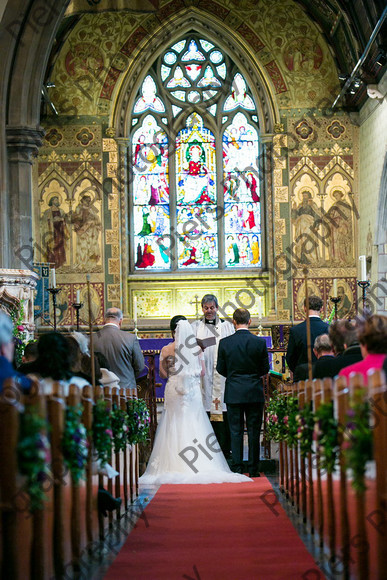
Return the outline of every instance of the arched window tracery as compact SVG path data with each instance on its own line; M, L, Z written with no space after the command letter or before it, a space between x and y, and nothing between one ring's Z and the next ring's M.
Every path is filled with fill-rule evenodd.
M261 200L258 161L260 147L257 111L253 96L242 73L220 48L200 35L192 33L167 48L149 69L141 85L132 109L131 162L132 179L130 188L132 271L158 272L162 271L223 270L227 271L262 267Z

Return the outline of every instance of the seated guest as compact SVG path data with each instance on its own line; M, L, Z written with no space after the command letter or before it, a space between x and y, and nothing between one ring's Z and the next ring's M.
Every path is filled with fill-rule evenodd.
M3 384L6 379L13 379L18 386L25 392L29 391L32 385L31 380L29 379L19 372L15 371L11 363L13 359L14 349L15 347L13 339L13 324L11 318L4 312L0 311L0 392L3 392Z
M25 347L24 352L22 356L22 363L27 363L35 361L38 355L37 345L37 341L35 341L28 343Z
M78 343L82 354L90 354L89 351L89 338L88 336L77 331L73 331L71 335Z
M95 356L100 366L100 370L101 374L100 383L104 386L110 386L111 388L116 387L120 387L120 383L119 378L116 374L111 371L109 367L109 364L106 358L103 354L99 352L94 352Z
M90 363L85 367L83 360L84 355L88 359L90 358L89 355L85 355L82 353L82 349L78 340L73 336L67 336L66 339L68 343L69 347L70 365L71 370L74 376L80 377L86 380L88 384L91 384L91 367Z
M313 379L322 379L326 377L333 377L337 374L333 366L335 360L335 356L332 344L328 334L324 334L317 337L314 346L314 352L318 360L315 363L313 371Z
M387 352L387 317L380 315L372 315L363 322L358 334L363 360L346 367L339 372L339 376L344 376L349 377L351 373L362 373L366 382L367 378L367 372L372 369L381 369L385 360Z
M322 334L315 339L313 350L315 356L317 360L312 366L312 379L318 378L333 377L336 373L332 374L333 370L329 367L335 359L331 341L330 340L328 334ZM308 364L304 363L296 367L294 375L294 382L301 380L308 380Z
M82 354L81 360L81 364L82 372L84 377L89 377L90 383L92 385L92 375L91 356L88 354ZM105 386L102 382L102 374L100 366L99 361L96 355L94 353L94 371L95 383L101 386Z
M75 360L71 358L69 341L61 334L57 332L50 332L40 337L38 343L38 358L30 365L34 365L30 375L40 381L41 393L51 395L54 381L60 382L63 387L63 395L67 397L70 384L74 384L81 388L90 382L74 374L71 368Z
M329 328L329 336L331 340L335 354L337 355L335 359L331 364L335 372L334 377L338 374L341 369L360 361L363 360L362 354L358 338L358 328L356 322L346 319L334 321Z

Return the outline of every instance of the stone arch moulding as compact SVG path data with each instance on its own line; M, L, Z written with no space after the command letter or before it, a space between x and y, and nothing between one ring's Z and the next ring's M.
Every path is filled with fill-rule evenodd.
M378 206L375 242L378 247L387 243L387 153L386 153L384 161L383 169L381 177L379 197Z
M387 292L387 211L387 155L386 153L381 177L379 197L378 208L378 213L376 229L375 243L377 247L377 302L377 312L381 314L386 314L387 308L387 300L386 296Z
M7 125L19 127L27 126L36 128L40 121L41 90L48 59L55 37L56 32L62 20L69 0L49 0L44 7L39 0L32 0L27 8L20 6L15 6L16 2L8 2L2 20L5 26L4 41L0 45L4 49L5 59L9 62L8 75L8 83L6 105L6 121Z
M149 38L140 43L122 82L113 95L114 102L111 114L110 126L115 128L116 137L128 137L130 129L129 120L134 100L144 76L144 71L148 71L149 67L168 45L172 45L182 36L192 30L207 37L217 43L221 49L231 57L244 74L256 101L261 134L274 134L274 125L280 121L279 111L275 98L275 88L263 68L254 63L254 55L245 42L236 33L214 18L193 9L187 9L160 27L158 31Z

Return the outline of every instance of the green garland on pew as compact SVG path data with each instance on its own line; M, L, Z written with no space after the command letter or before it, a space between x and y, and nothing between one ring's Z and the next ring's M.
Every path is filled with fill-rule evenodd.
M267 438L276 442L284 441L287 439L289 418L289 405L292 405L289 400L291 397L282 392L274 391L266 408L266 434Z
M131 399L127 401L127 414L128 436L128 440L130 444L134 444L146 441L148 437L150 424L150 416L148 408L145 401L142 399Z
M344 437L343 448L346 467L352 470L352 486L358 492L363 493L366 489L365 481L366 463L372 459L372 431L370 425L370 406L368 401L351 402L347 415L348 419L343 433Z
M333 473L335 469L336 461L338 454L338 423L334 416L333 407L333 402L322 403L315 412L315 435L318 447L318 451L320 456L320 469L326 470L329 473Z
M62 450L65 464L68 468L72 476L74 483L77 484L84 475L88 456L88 449L87 432L85 427L82 423L82 415L83 409L81 404L74 406L69 406L66 410L64 431L62 441Z
M42 509L45 496L43 485L49 473L49 466L51 462L51 453L50 444L45 434L47 427L46 421L40 417L35 408L28 408L20 417L19 439L17 449L19 473L26 477L26 490L30 498L29 508L31 512Z
M111 422L110 409L106 401L99 398L93 408L93 441L95 450L102 466L106 464L110 459L112 448L112 439L113 435Z
M299 410L298 401L297 397L289 396L287 398L287 414L284 418L284 422L286 427L286 432L285 439L288 444L293 447L297 445L298 439L298 423L297 418Z
M315 417L313 411L312 402L310 402L305 404L304 408L300 410L297 416L298 425L297 432L297 436L299 440L300 448L300 452L303 457L305 457L312 452L313 438L315 421Z
M124 410L120 409L115 405L113 405L113 410L111 414L111 419L113 436L114 450L117 454L120 450L125 451L126 447L128 443L128 435L129 429L127 423L128 418L127 414Z

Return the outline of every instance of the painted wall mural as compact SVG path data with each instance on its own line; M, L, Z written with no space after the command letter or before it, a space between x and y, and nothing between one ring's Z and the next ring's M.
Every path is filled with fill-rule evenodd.
M194 3L201 10L219 18L222 25L237 33L246 42L273 86L280 107L294 106L298 107L319 106L332 101L332 95L337 93L338 81L333 59L322 35L298 4L292 0L285 0L274 3L270 0L260 0L256 2L240 2L235 0L203 1L198 0ZM70 33L54 65L51 80L56 87L49 88L49 95L60 114L81 115L103 115L109 112L115 88L119 85L130 66L130 60L136 53L142 42L148 42L150 51L155 51L151 38L157 28L169 18L189 9L184 2L162 2L160 9L149 15L126 12L107 12L83 15Z
M36 262L49 263L51 268L56 268L58 286L61 290L57 297L57 324L67 326L75 323L75 313L71 305L75 301L77 288L83 291L81 301L85 304L80 316L86 319L87 301L84 294L86 286L86 275L91 275L92 295L92 310L94 319L102 321L104 305L105 260L103 238L106 220L103 209L103 196L102 131L100 125L71 125L50 127L47 131L44 145L40 151L37 169L38 175L35 210L35 223L39 236L34 248L34 258Z

